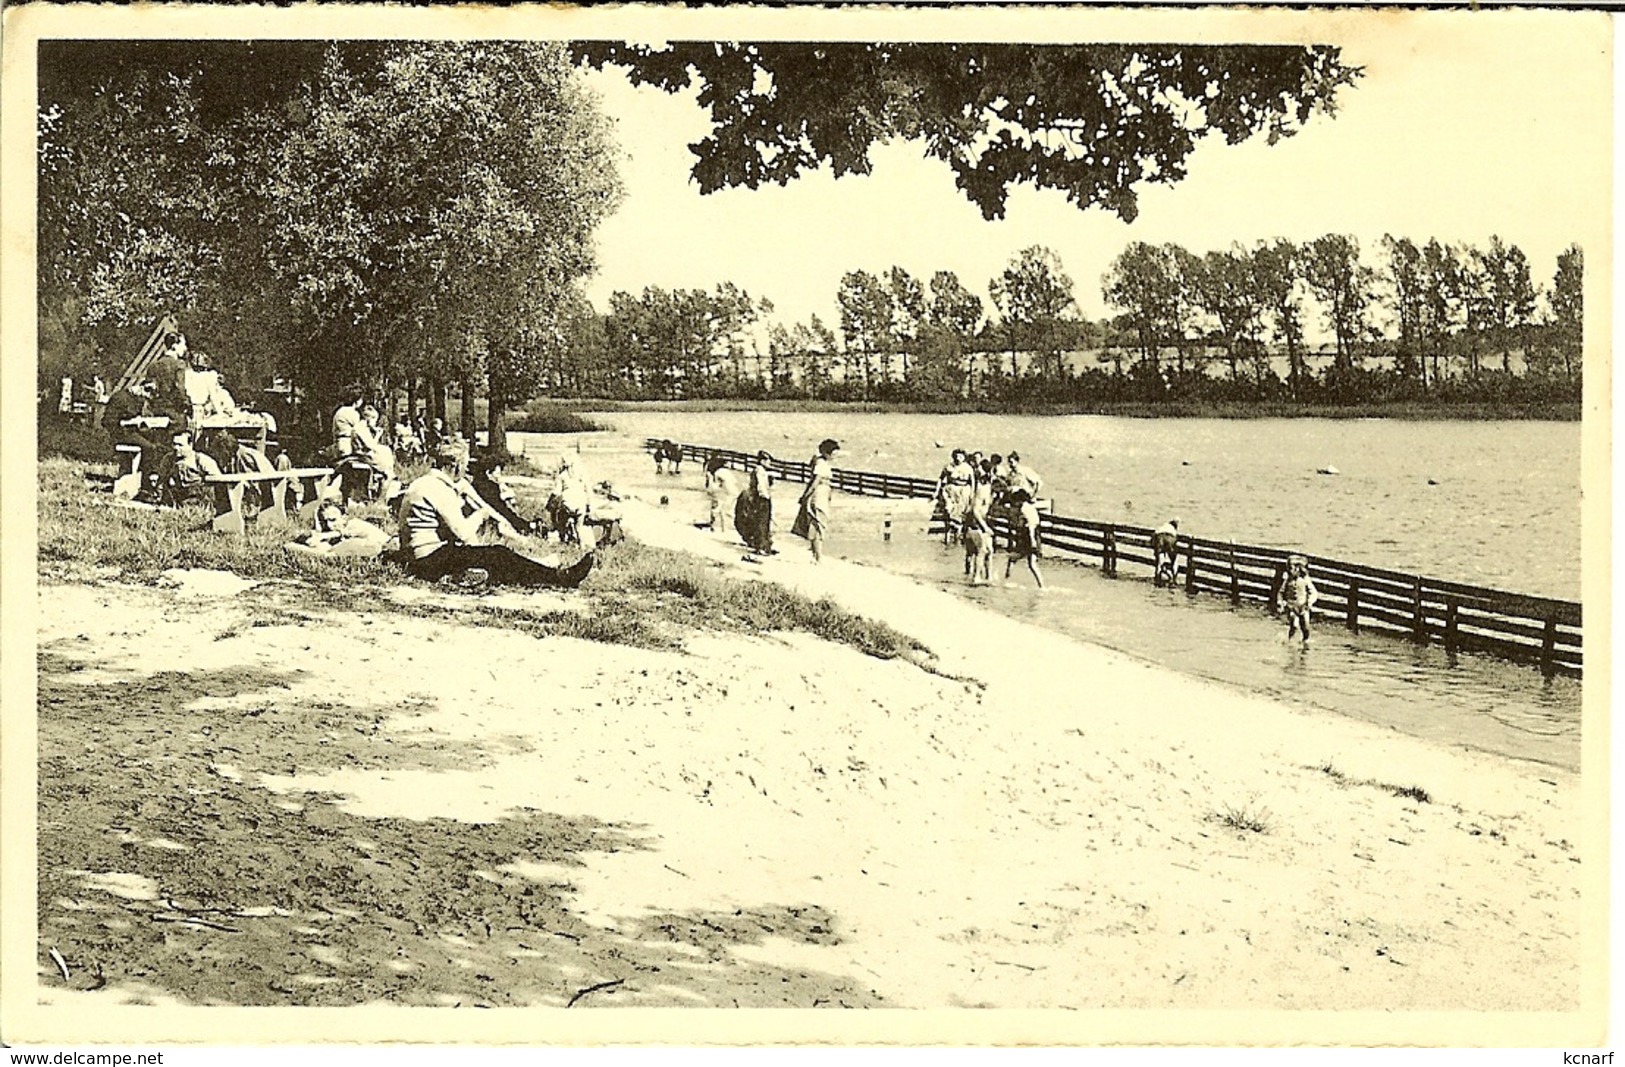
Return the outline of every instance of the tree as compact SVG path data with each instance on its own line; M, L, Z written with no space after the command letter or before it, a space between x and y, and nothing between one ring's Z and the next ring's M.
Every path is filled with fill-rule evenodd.
M1465 314L1461 299L1461 269L1460 258L1456 251L1433 238L1421 249L1420 282L1421 287L1419 328L1423 357L1432 360L1434 383L1441 383L1456 333L1464 326Z
M1555 346L1563 362L1566 378L1571 382L1579 382L1582 363L1584 331L1584 261L1582 249L1577 245L1570 245L1558 257L1550 298L1552 325Z
M1423 254L1409 238L1396 238L1390 234L1383 237L1383 247L1386 258L1386 276L1398 330L1395 365L1403 372L1411 371L1420 377L1424 389L1427 384L1426 365L1423 353L1423 328L1425 297L1423 266Z
M988 219L1001 218L1012 183L1059 190L1080 207L1102 206L1129 221L1137 215L1137 190L1143 183L1177 183L1198 140L1216 135L1233 145L1263 132L1271 143L1300 129L1316 113L1334 114L1337 93L1360 75L1333 46L1104 44L1084 45L792 42L679 42L657 45L594 41L575 44L576 55L596 68L611 64L626 68L633 83L677 93L699 83L699 102L710 110L711 133L694 145L693 175L702 192L786 182L806 171L829 165L836 176L870 173L870 148L897 138L921 141L927 154L949 164L958 186Z
M1326 235L1310 243L1304 250L1303 270L1306 282L1321 301L1336 344L1334 368L1341 373L1351 370L1355 360L1355 343L1365 335L1374 271L1360 262L1358 239L1345 235Z
M1109 305L1121 311L1123 323L1132 331L1138 342L1141 364L1160 369L1161 350L1172 334L1178 306L1178 280L1163 249L1144 242L1132 242L1114 259L1102 281L1102 288Z
M910 375L909 356L916 351L925 319L925 294L921 283L900 266L893 266L887 274L886 285L891 307L891 321L888 330L891 342L882 358L882 378L890 382L889 350L894 347L903 358L902 379L906 385Z
M287 301L266 271L260 240L265 221L252 209L264 175L243 157L259 139L260 114L320 69L324 46L313 42L45 41L39 47L39 307L48 363L54 349L74 355L76 372L117 375L156 319L177 311L196 348L208 349L236 388L246 372L262 370L289 345Z
M542 43L473 41L399 44L387 47L375 70L353 70L340 46L331 51L319 86L299 98L310 120L270 146L271 209L282 221L269 240L268 254L328 336L366 358L374 374L391 377L391 356L427 340L433 347L425 369L462 380L465 412L471 410L476 376L485 378L492 446L502 447L501 415L507 403L541 384L537 337L550 336L570 287L593 269L592 232L620 195L605 121L583 89L562 45Z
M42 72L42 309L75 291L78 326L147 322L163 311L179 311L196 347L226 344L225 363L294 373L318 408L337 384L357 377L386 385L427 377L435 398L449 381L461 382L467 411L482 378L498 425L505 400L539 384L538 339L555 327L560 303L592 265L590 233L618 193L606 128L563 45L519 42L75 42L51 47Z
M1510 352L1515 342L1527 353L1529 327L1534 317L1536 295L1527 258L1518 246L1505 244L1499 236L1492 236L1487 250L1475 251L1475 258L1485 290L1483 296L1486 332L1492 347L1501 350L1503 372L1511 373Z
M1057 254L1042 245L1034 245L1019 252L1002 273L990 282L989 291L1009 330L1012 342L1040 355L1040 369L1058 379L1065 375L1060 343L1064 335L1063 320L1076 320L1078 311L1074 296L1072 279L1067 275ZM1012 347L1012 377L1016 370Z
M926 311L927 326L932 333L932 351L935 357L933 373L941 378L954 377L953 392L968 394L971 389L971 372L965 361L970 344L984 318L984 307L981 298L967 290L953 271L939 270L933 274L930 285L930 302Z
M1232 380L1239 383L1241 359L1255 356L1263 350L1260 335L1263 309L1260 290L1254 283L1251 256L1238 246L1227 251L1208 252L1202 259L1194 277L1196 298L1202 310L1212 316L1218 327L1218 335L1225 347Z
M1252 253L1252 274L1275 341L1286 349L1288 360L1288 388L1294 396L1299 395L1305 376L1303 358L1304 325L1299 290L1299 279L1302 251L1292 242L1278 237L1273 241L1260 244Z
M837 295L841 316L841 331L848 356L846 380L849 384L855 379L861 382L862 399L869 400L871 385L871 367L876 353L889 347L892 311L890 294L884 284L872 274L861 270L849 272L843 276ZM852 374L852 360L858 360L859 368L857 375Z
M820 396L827 394L830 388L831 376L831 365L837 346L835 334L816 314L812 314L805 326L798 325L795 334L798 346L805 354L804 379L809 395Z

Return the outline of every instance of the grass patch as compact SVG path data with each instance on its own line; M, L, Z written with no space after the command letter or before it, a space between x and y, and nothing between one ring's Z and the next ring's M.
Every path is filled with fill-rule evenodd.
M1209 817L1214 821L1233 830L1246 833L1267 834L1272 830L1272 815L1268 809L1256 805L1253 800L1241 805L1226 805Z
M150 510L115 507L108 495L85 487L86 463L59 457L41 459L38 471L38 553L41 564L56 561L115 568L125 577L145 581L170 568L198 568L226 570L248 578L306 578L319 582L381 581L400 572L378 560L332 560L298 557L282 550L292 531L285 529L251 528L243 538L223 536L210 529L211 511L200 505ZM371 505L355 513L388 526L383 505ZM111 465L89 468L98 473L111 474Z
M731 579L720 573L720 567L681 553L627 541L606 556L587 584L643 598L657 616L706 628L739 631L801 631L853 647L882 660L929 652L923 644L880 621L851 613L828 598L812 599L772 582Z
M1431 797L1427 790L1419 786L1401 786L1372 779L1355 779L1351 778L1338 769L1329 760L1318 767L1312 769L1318 770L1343 786L1360 786L1380 789L1397 797L1408 799L1421 803L1431 803Z
M285 552L291 529L251 526L243 537L223 536L211 530L209 509L199 506L145 510L115 507L107 495L86 488L84 463L59 457L41 460L38 470L39 563L47 576L53 566L110 568L124 580L150 581L171 568L223 570L250 579L296 579L303 583L313 608L445 614L447 621L518 628L543 636L561 636L655 648L680 648L679 634L695 628L734 632L801 631L847 645L879 659L929 653L921 643L878 621L853 614L827 598L811 599L774 583L728 578L718 567L686 554L628 542L599 551L599 564L581 588L592 610L534 615L479 607L479 597L454 609L399 604L377 593L382 586L416 582L391 561L311 558ZM382 503L351 507L352 513L393 531L393 522Z
M75 422L58 418L42 417L37 424L38 453L41 458L52 456L87 462L108 464L110 472L114 451L112 441L106 431L83 422Z
M584 417L556 401L536 400L517 412L511 412L505 417L504 426L505 430L532 433L577 433L602 431L605 427L593 420Z

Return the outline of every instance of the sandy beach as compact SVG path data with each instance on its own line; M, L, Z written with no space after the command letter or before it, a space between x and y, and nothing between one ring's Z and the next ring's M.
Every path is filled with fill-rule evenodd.
M883 619L932 650L918 661L879 660L805 634L685 633L680 652L532 635L501 620L590 607L569 593L464 594L401 586L379 610L312 610L291 584L181 571L159 586L48 580L40 599L41 872L39 972L42 1002L624 1006L831 1006L1576 1012L1582 999L1583 859L1578 776L1434 743L1206 683L989 612L938 590L836 559L814 567L796 538L769 560L747 564L733 541L695 529L674 509L628 500L619 506L632 536ZM48 951L59 945L72 977L64 980Z

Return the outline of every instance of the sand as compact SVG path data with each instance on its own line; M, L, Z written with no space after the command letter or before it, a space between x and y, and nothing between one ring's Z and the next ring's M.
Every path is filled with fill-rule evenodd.
M689 634L677 653L545 637L390 611L309 610L294 589L269 582L246 588L174 576L166 587L71 583L41 588L41 984L44 1001L225 1003L1261 1009L1574 1012L1582 1001L1583 877L1578 776L1431 742L1209 684L992 613L945 593L841 560L812 566L801 541L785 537L780 556L745 564L737 543L691 528L675 510L622 501L627 531L885 619L932 649L926 664L878 660L806 635ZM580 602L567 593L482 598L498 610L544 612ZM461 594L423 591L406 598L458 604ZM46 952L55 946L73 970L66 982Z

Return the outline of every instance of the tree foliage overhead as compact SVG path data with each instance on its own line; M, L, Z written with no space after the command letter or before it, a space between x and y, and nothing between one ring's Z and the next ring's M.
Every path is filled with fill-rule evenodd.
M1079 207L1101 206L1130 221L1137 215L1137 189L1145 183L1174 183L1185 176L1187 160L1199 139L1214 135L1233 145L1262 132L1272 143L1299 130L1315 112L1333 113L1338 91L1359 76L1334 46L1219 45L677 42L661 46L591 41L575 45L576 56L596 67L612 64L626 68L633 82L676 93L698 84L700 104L710 110L712 133L690 147L696 157L693 174L703 192L787 181L828 164L836 176L870 173L870 148L895 139L917 140L953 169L958 186L989 220L1003 216L1009 189L1017 183L1061 191Z

